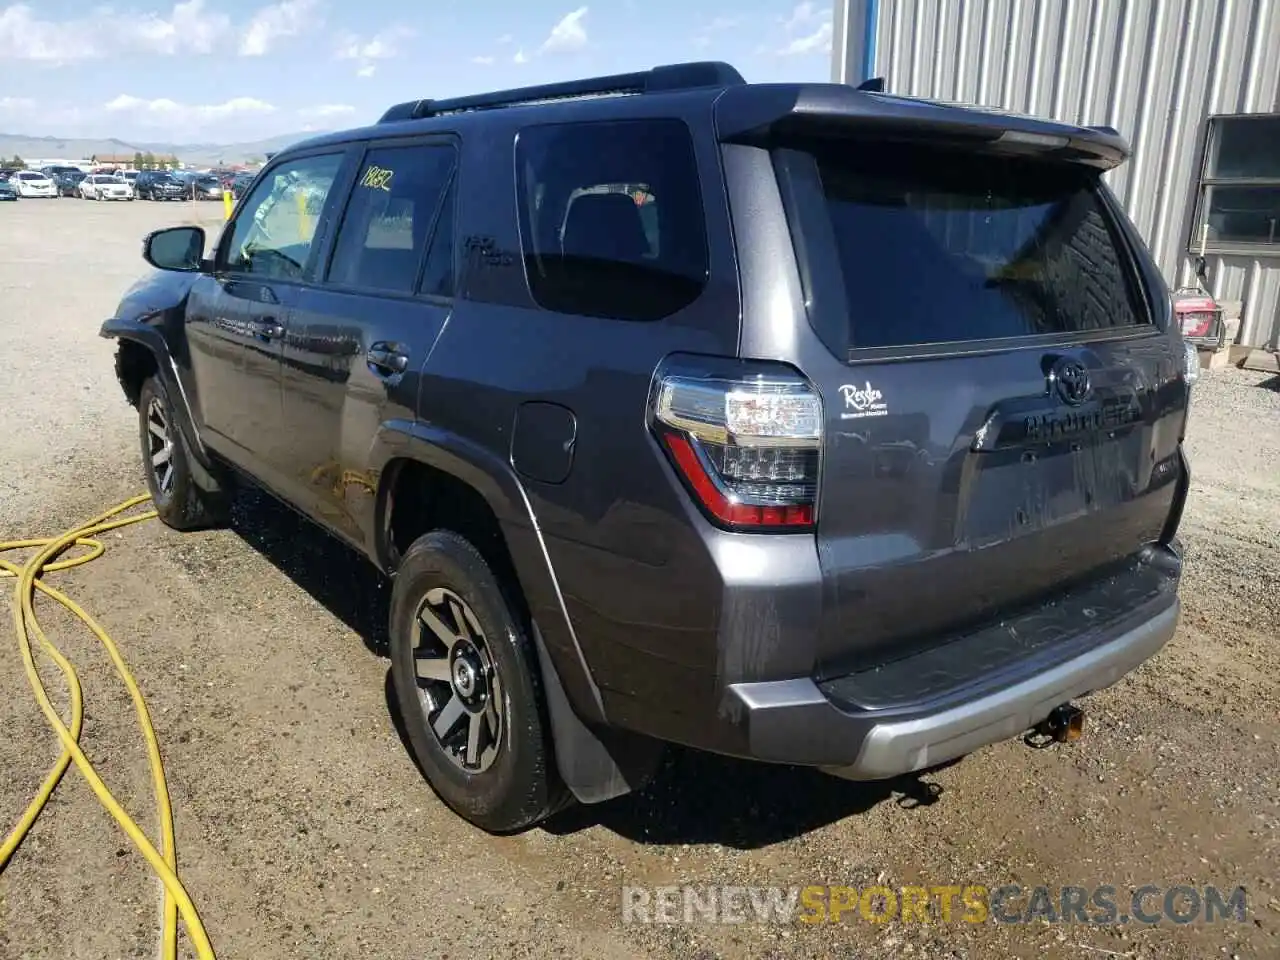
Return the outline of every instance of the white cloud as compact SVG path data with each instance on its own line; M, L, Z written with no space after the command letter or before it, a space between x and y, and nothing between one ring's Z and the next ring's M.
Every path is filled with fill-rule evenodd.
M816 53L828 54L831 52L833 28L832 23L824 23L811 33L791 39L779 52L782 56L800 55Z
M31 7L24 4L16 4L0 10L0 60L24 60L40 62L59 63L88 59L99 55L99 47L94 36L88 34L92 24L87 20L59 23L38 18Z
M0 115L8 116L24 114L34 110L36 106L36 101L30 98L5 96L0 98Z
M348 115L355 112L355 107L345 104L322 104L314 106L303 108L298 111L299 116L309 119L318 120L331 119Z
M165 55L210 53L231 28L227 15L207 11L205 0L185 0L175 5L167 17L154 12L142 14L131 10L117 11L107 7L96 8L85 16L59 22L39 18L31 7L21 3L0 9L0 60L20 60L58 64L102 58L123 49Z
M404 26L395 26L366 38L350 33L340 34L334 56L340 60L356 60L359 65L356 72L358 77L372 77L376 71L376 61L394 58L399 55L401 42L414 36L415 30Z
M701 26L693 38L693 45L699 49L705 49L711 46L715 35L723 33L739 26L742 21L738 17L716 16Z
M490 55L478 55L471 58L471 62L480 65L491 65L495 62L495 58Z
M186 51L202 54L210 53L230 29L230 20L225 14L206 11L205 0L186 0L175 5L168 19L150 13L132 21L129 27L139 45L159 54L173 55Z
M239 51L242 56L260 56L268 53L276 41L297 35L318 24L317 0L282 0L282 2L264 7L252 19L241 37Z
M586 46L589 40L583 22L588 12L588 6L582 6L564 16L552 29L549 35L540 48L539 53L554 53L576 51Z
M524 64L528 62L528 58L522 49L517 51L512 60L513 63L518 64Z
M148 100L127 94L121 94L103 106L109 112L129 115L141 122L168 126L177 123L189 126L225 120L235 116L269 114L275 112L274 106L261 100L249 97L237 97L218 104L199 105L183 104L167 98L161 98Z
M802 30L811 29L827 12L820 12L814 3L805 0L796 6L788 17L782 21L784 30L790 35Z
M808 0L804 0L795 7L789 17L783 21L783 29L789 38L777 52L781 56L805 55L818 53L828 54L831 50L833 32L832 11L828 8L820 8Z

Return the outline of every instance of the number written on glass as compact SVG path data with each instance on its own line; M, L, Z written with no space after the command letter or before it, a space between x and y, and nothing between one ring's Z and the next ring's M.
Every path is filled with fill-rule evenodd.
M383 190L389 192L390 185L395 171L374 165L367 168L361 180L361 185L366 188Z

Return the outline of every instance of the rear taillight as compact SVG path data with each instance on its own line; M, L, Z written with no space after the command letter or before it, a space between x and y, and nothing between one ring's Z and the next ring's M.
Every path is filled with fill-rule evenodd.
M651 424L678 474L702 509L718 524L736 529L798 531L814 526L821 453L822 413L820 398L802 378L783 367L779 372L748 372L741 376L661 373L654 387Z

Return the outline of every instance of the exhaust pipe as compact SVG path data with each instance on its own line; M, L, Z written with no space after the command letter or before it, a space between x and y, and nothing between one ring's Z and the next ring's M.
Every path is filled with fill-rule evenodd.
M1068 703L1054 708L1046 719L1036 726L1035 734L1057 743L1069 742L1080 739L1084 730L1084 711L1075 705Z

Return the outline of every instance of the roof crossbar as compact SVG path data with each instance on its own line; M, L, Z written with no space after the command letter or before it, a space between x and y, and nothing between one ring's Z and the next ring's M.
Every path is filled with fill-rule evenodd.
M732 86L746 83L740 73L729 64L715 61L701 61L658 66L649 70L532 86L439 100L421 99L404 102L390 107L378 121L385 123L463 112L543 102L603 96L667 92L699 88Z

